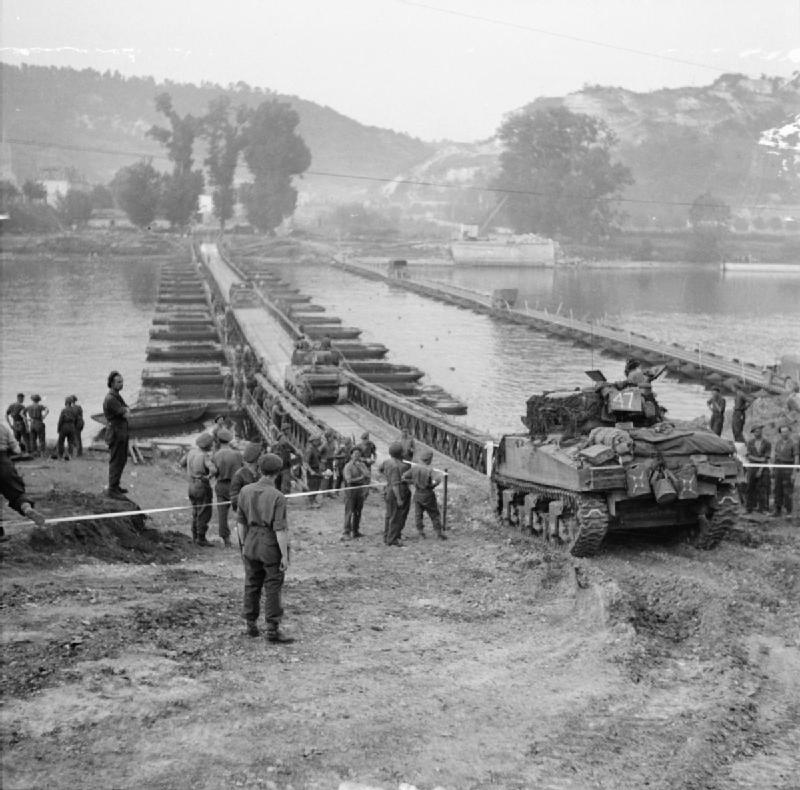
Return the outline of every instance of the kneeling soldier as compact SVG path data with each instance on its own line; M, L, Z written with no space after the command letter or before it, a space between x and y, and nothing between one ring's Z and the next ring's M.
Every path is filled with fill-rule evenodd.
M436 497L434 489L441 482L435 478L431 464L433 455L431 450L426 450L421 453L420 458L421 463L415 464L403 474L403 479L412 483L415 488L414 498L415 508L415 524L419 534L424 538L423 514L427 513L432 523L433 528L439 539L446 540L447 538L443 531Z
M259 468L262 475L258 481L244 486L238 494L237 511L244 544L242 553L245 573L244 600L244 617L247 623L247 636L259 636L257 621L259 616L261 592L265 588L265 614L268 641L275 643L289 643L295 640L280 633L279 628L283 613L281 602L281 591L286 571L289 566L289 543L286 513L286 498L275 486L275 479L282 467L282 458L268 452L260 461Z

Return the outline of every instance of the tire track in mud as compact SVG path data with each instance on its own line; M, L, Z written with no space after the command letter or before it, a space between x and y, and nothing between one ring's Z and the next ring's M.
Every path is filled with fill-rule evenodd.
M640 690L629 702L604 698L564 721L554 722L550 738L531 745L531 757L543 759L538 786L560 790L585 786L671 790L698 788L731 790L748 787L797 788L797 763L791 758L800 740L800 595L800 556L797 535L739 525L736 539L716 552L699 553L680 543L656 550L631 551L615 547L593 560L576 562L576 568L600 599L599 613L609 631L628 629L623 649L611 656Z

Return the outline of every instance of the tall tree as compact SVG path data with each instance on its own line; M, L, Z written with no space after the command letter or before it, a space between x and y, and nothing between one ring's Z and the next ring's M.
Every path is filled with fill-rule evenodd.
M22 192L27 202L32 203L38 201L46 201L47 197L47 191L45 186L43 183L34 181L32 179L28 179L23 183Z
M494 183L495 188L508 191L508 199L504 211L515 230L591 242L601 241L612 233L619 216L615 201L624 186L634 182L626 166L611 161L611 151L616 141L612 131L602 120L560 107L532 112L519 112L510 116L498 130L498 136L504 146L500 159L501 171Z
M292 183L293 176L302 174L311 164L310 150L296 130L299 123L299 117L289 104L272 99L263 103L249 113L244 133L243 156L254 178L252 186L243 191L243 199L249 220L259 230L270 233L288 216L292 214L296 206L297 192Z
M92 207L95 209L106 209L113 208L114 202L111 190L106 185L98 184L92 188L90 195L92 203Z
M93 206L90 194L85 191L80 189L70 188L64 196L59 195L56 202L56 210L59 216L67 225L72 226L84 227L88 222L91 216Z
M243 106L236 110L231 121L230 97L223 95L209 103L208 113L203 119L205 136L209 143L208 154L204 162L208 169L210 183L213 188L212 197L215 216L219 219L221 229L224 230L226 222L232 218L236 197L233 182L240 153L245 143L243 130L247 117L247 109Z
M10 205L16 201L20 197L20 192L14 183L8 180L0 180L0 209L6 211Z
M194 141L202 128L202 120L188 114L182 117L174 110L171 97L167 92L156 96L156 109L166 117L170 124L170 128L153 125L147 134L162 143L166 148L168 157L173 163L173 173L165 177L160 206L161 211L173 227L184 228L198 209L199 197L203 190L204 182L202 171L192 170Z
M149 226L155 218L161 195L162 177L149 162L142 161L133 165L122 168L116 173L111 185L111 189L116 201L134 225L141 228Z

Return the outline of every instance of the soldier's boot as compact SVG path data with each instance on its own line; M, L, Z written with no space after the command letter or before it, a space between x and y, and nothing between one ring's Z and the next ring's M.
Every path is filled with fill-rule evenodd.
M294 637L285 636L279 629L270 627L267 633L267 639L270 643L277 644L291 644L295 642Z
M258 637L260 634L260 632L255 621L248 620L246 626L246 635L250 637Z

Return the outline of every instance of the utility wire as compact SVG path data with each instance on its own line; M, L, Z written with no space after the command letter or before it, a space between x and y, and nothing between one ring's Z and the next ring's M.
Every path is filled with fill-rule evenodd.
M700 68L720 73L726 70L700 62L688 60L667 55L613 44L563 33L551 31L536 27L454 10L442 8L408 0L396 0L401 4L439 13L477 21L485 22L497 25L590 45L618 51Z
M399 179L395 177L384 177L324 171L308 170L303 174L323 177L408 186L412 186L485 193L524 195L535 197L550 197L551 193L541 191L504 188L498 187L462 185L411 179ZM46 142L24 140L17 138L5 138L4 142L19 145L106 154L159 159L168 161L167 157L138 152L97 148ZM694 205L694 201L676 201L613 197L596 197L574 194L566 194L561 197L582 201L687 207ZM708 207L723 207L728 204L704 203ZM757 209L759 205L741 206L737 208Z

